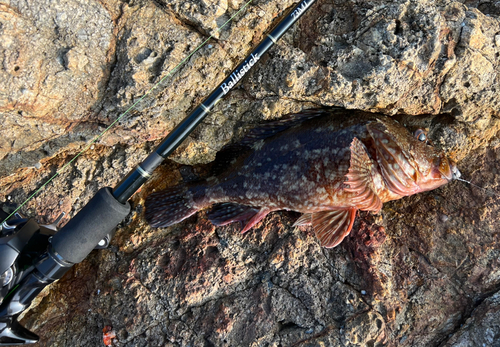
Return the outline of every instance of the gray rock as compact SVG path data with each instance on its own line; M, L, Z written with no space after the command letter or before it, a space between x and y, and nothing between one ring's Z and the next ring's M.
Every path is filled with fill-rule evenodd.
M477 307L473 310L471 315L460 328L443 346L454 346L458 347L465 346L476 346L480 347L485 346L499 346L500 342L499 338L500 334L500 297L499 292L497 292L486 299Z
M41 335L40 346L102 346L102 328L110 324L116 333L115 346L299 346L314 345L341 346L495 346L498 335L497 293L500 288L498 222L500 215L497 194L500 182L499 98L500 8L496 1L351 1L317 2L228 97L224 99L133 199L134 211L120 226L110 249L94 252L62 279L45 290L23 318L23 324ZM24 214L49 223L63 210L71 218L101 186L113 186L135 165L232 70L293 2L254 2L227 27L220 29L223 22L234 14L243 2L112 0L59 1L5 1L0 4L0 199L7 209L22 202L65 165L54 180L21 209ZM383 113L395 117L410 128L423 127L434 144L456 159L464 178L490 191L456 181L440 189L386 204L380 215L361 214L351 234L337 249L321 249L310 230L291 227L297 216L287 212L273 213L249 233L241 236L237 225L214 228L202 212L168 229L151 229L142 218L142 205L147 194L175 184L181 179L180 164L194 165L200 173L226 143L237 140L255 124L306 108L332 105ZM73 162L72 158L114 121L115 126ZM212 33L214 38L172 73L167 74Z

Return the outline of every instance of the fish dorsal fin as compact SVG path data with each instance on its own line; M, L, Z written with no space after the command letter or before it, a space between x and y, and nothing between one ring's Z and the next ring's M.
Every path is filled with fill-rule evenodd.
M349 233L352 228L355 218L357 209L353 208L349 208L351 209L318 212L311 215L311 220L316 236L320 242L321 246L328 248L332 248L338 245Z
M377 179L382 180L382 178L376 171L375 165L369 156L365 146L359 139L355 137L352 142L350 147L351 151L350 166L347 174L346 175L347 180L345 184L349 185L349 188L345 188L344 191L357 194L350 201L357 206L361 210L378 212L382 206L382 202L376 193L374 178Z
M216 154L216 158L211 165L211 169L210 174L213 176L217 176L221 174L234 164L234 161L236 161L246 153L252 149L250 147L242 146L238 144L230 144L225 146Z
M301 113L294 114L286 118L258 125L258 126L248 131L240 141L226 145L217 154L214 163L211 169L211 174L216 176L227 170L227 167L232 165L233 161L243 156L249 151L257 148L262 145L265 139L275 135L292 127L298 125L307 120L324 115L331 111L324 109L312 109L299 112Z
M307 109L286 118L262 124L250 130L239 143L241 145L251 147L259 141L275 135L292 127L298 125L307 120L327 114L329 110L323 109Z

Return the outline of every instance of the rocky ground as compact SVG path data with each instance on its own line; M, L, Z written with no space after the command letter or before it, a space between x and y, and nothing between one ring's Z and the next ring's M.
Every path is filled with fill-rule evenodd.
M39 346L104 346L102 329L109 324L116 333L116 346L500 346L500 137L500 1L463 0L459 1L319 0L217 108L132 199L133 213L121 225L109 249L96 251L42 295L24 317L22 323L41 336ZM103 137L62 171L44 190L22 208L22 214L50 223L62 210L72 217L101 186L113 186L230 72L286 10L293 6L293 1L255 0L226 29L216 30L245 3L240 0L218 1L178 0L0 0L0 199L6 211L19 205L178 64L211 34L215 36ZM214 228L202 212L168 229L152 229L144 222L142 205L148 193L178 183L182 164L198 165L210 162L222 146L241 137L247 127L306 108L333 105L394 115L406 124L425 126L434 144L456 159L464 177L488 191L457 181L442 188L386 204L378 216L362 213L349 237L336 249L321 249L311 230L291 227L298 215L289 212L273 213L251 232L241 236L236 225Z

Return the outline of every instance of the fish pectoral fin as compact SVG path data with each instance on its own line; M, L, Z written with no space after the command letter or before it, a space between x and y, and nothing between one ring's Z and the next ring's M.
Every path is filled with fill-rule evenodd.
M293 225L293 227L309 225L311 225L311 213L304 213L303 215L299 217Z
M352 228L355 219L357 208L349 208L351 209L318 212L311 215L312 226L313 226L316 236L320 242L321 246L328 248L332 248L338 245L348 235Z
M259 210L253 207L234 203L220 203L212 206L212 207L207 213L207 217L213 224L217 226L221 226L226 225L233 222L244 222L248 220L258 212Z
M356 204L359 209L378 212L382 206L382 202L375 192L373 180L374 165L368 154L365 146L358 138L354 138L350 147L351 151L350 166L347 174L345 175L348 180L344 183L350 186L343 189L347 192L355 193L357 195L351 198L351 203Z

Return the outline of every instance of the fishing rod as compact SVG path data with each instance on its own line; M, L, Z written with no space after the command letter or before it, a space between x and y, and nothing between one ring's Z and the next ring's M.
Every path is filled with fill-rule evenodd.
M186 138L200 123L221 98L228 94L258 61L311 6L316 0L301 0L219 85L210 95L179 124L170 133L156 148L153 152L122 179L113 189L109 187L101 188L91 200L64 226L58 231L56 226L65 214L60 215L52 225L39 225L32 219L26 219L17 214L12 218L0 210L0 220L8 219L0 225L0 346L29 344L38 342L38 336L22 326L18 321L19 315L27 309L33 300L45 287L61 277L74 265L81 262L95 249L107 247L117 226L130 212L129 198L150 178L153 172Z

